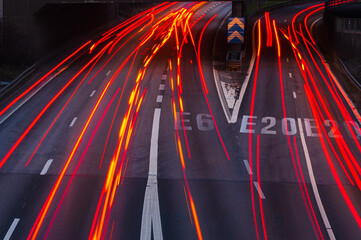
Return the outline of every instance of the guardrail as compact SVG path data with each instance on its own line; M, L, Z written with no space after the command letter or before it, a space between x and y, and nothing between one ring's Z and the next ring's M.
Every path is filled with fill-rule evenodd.
M339 32L352 33L361 34L361 18L347 18L335 17L335 31Z
M361 90L361 86L360 82L356 79L355 78L350 72L341 59L338 56L338 60L344 70L349 77L352 81L358 88L360 90Z
M8 84L7 86L0 90L0 99L4 98L3 97L8 95L13 89L15 87L21 82L28 77L34 72L37 67L37 63L35 63L23 72L15 79Z

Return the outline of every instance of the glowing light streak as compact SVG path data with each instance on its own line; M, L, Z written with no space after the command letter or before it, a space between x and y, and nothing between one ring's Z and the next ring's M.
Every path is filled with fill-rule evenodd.
M55 195L69 165L74 155L78 148L84 134L91 120L101 101L110 84L110 82L108 82L93 110L84 127L70 155L67 160L65 165L62 170L55 184L52 189L50 194L47 199L40 213L37 218L27 239L32 240L36 239L38 233L52 201Z
M295 40L295 41L298 45L299 41L295 30L295 22L298 16L303 13L310 10L311 9L319 7L325 4L323 3L319 3L321 4L317 4L309 7L297 13L292 19L292 29Z
M342 144L343 139L340 139L336 138L337 145L338 145L342 155L350 169L351 173L354 178L359 189L361 189L361 181L359 177L353 169L353 167L350 167L349 159L351 159L352 164L353 163L357 170L360 175L361 171L361 168L346 144ZM317 86L314 78L312 75L311 71L307 66L306 70L316 91L317 96L319 97L322 96ZM331 113L327 110L327 106L325 102L322 97L321 98L319 102L320 102L328 118L332 119ZM333 95L335 102L339 104L329 85L328 86L328 87ZM349 129L352 134L352 130L350 125ZM343 107L339 105L340 111ZM307 43L305 43L308 50L309 51L310 51L308 48ZM311 56L314 62L314 60L312 56L311 54ZM340 162L341 166L342 166L341 160ZM340 112L344 115L342 111ZM345 172L347 176L347 172L345 171ZM317 67L318 68L317 64L315 63ZM322 75L321 71L319 70L321 74ZM303 36L302 31L301 34ZM307 79L306 82L307 84ZM345 146L346 148L343 147Z
M269 12L265 12L266 30L267 28L267 42L266 46L268 47L272 47L272 29L271 25L270 20Z
M258 39L257 56L256 61L256 65L254 75L254 82L252 92L252 97L250 111L250 116L253 116L254 111L255 99L256 90L258 77L259 62L260 58L261 44L261 20L259 19L257 23L258 35L257 33ZM254 190L253 187L253 174L250 174L250 186L251 190L252 206L253 215L255 230L257 238L257 240L259 240L259 236L258 227L255 208ZM254 172L252 170L252 132L252 126L253 118L250 118L250 123L249 142L249 158L250 172Z
M314 46L315 45L316 45L315 41L314 41L313 37L312 37L307 25L307 21L310 16L315 13L319 11L324 9L326 7L324 6L323 6L319 8L309 13L308 13L304 19L304 23L307 33L311 40Z
M297 178L298 182L306 208L312 224L314 228L315 233L318 239L319 239L319 233L322 238L323 238L320 229L316 230L316 227L314 221L317 223L316 225L318 226L317 219L315 218L313 219L311 215L310 210L308 204L311 208L313 212L313 210L311 202L309 198L307 198L308 202L307 203L304 191L305 190L307 196L309 195L308 192L307 188L303 189L301 183L299 175L297 169L294 153L289 135L287 135L287 139L290 152L294 168ZM284 87L282 71L281 56L281 49L275 20L273 20L273 27L275 35L277 45L278 59L279 73L280 83L281 93L282 103L282 107L284 119L286 119L286 109L284 95ZM286 122L285 126L286 128L286 132L288 132L288 126ZM298 52L298 56L300 60L302 60L301 56ZM300 169L301 175L302 173L302 169Z
M349 208L349 209L358 225L361 229L361 219L356 210L352 202L343 186L343 185L338 175L334 165L330 156L328 152L327 147L325 143L323 138L319 138L322 147L327 161L335 180L338 187L345 201ZM305 91L310 103L311 103L315 101L311 93L306 84L304 86ZM319 119L319 118L318 114L313 105L314 104L310 104L313 115L317 118L315 119ZM318 122L320 121L316 121L317 129L320 134L322 133L321 128L323 128L323 126Z
M54 214L53 213L52 219L45 235L45 238L43 239L47 239L47 237L58 213L68 191L72 182L73 182L75 176L87 152L89 148L91 143L93 140L98 129L111 105L118 93L120 89L118 87L118 89L115 94L112 98L107 107L103 113L101 118L98 123L94 131L93 132L91 137L87 144L87 145L81 156L79 161L73 173L72 174L71 178L68 183L64 192L58 204Z
M354 141L358 148L361 153L361 147L360 143L356 140L357 138L355 134L352 129L352 127L349 123L352 119L341 99L334 85L335 79L333 79L329 73L328 68L326 67L324 62L321 56L317 50L317 49L303 36L302 29L300 34L302 38L303 39L308 52L312 60L328 89L336 103L347 125L348 129L352 136L355 141ZM316 62L308 46L311 46L313 49L317 54L321 60L323 64L323 65L326 70L331 81L330 80L332 87L330 85L323 74ZM356 110L356 112L354 111L356 118L358 115ZM349 101L348 104L350 105ZM346 96L345 99L347 99Z
M25 166L27 167L30 162L33 158L36 153L50 131L62 113L63 111L69 103L79 88L95 65L97 63L104 53L106 49L109 44L101 51L101 54L99 55L97 60L95 61L81 81L73 92L71 96L69 97L67 101L57 115L45 133L30 157Z
M203 34L205 30L210 23L217 15L216 13L204 26L200 35L198 45L198 65L201 78L202 85L203 87L202 88L207 105L212 118L212 120L216 129L218 135L222 146L226 155L227 159L230 160L229 154L228 153L225 147L223 140L221 136L217 125L212 111L211 109L207 95L208 95L208 92L204 77L201 63L200 50L201 43Z
M0 168L2 167L11 155L26 136L29 132L39 120L47 110L54 102L67 88L90 64L98 58L98 56L103 52L100 52L93 58L71 79L68 82L51 100L42 110L27 128L20 137L11 148L8 152L3 158L0 163Z
M339 162L345 174L352 185L354 185L354 184L348 173L335 150L326 132L324 132L325 135L331 149L335 156ZM301 67L299 63L298 65L300 70L306 83L307 83L307 76L304 74L306 74L304 71L304 67L303 67L301 71ZM298 58L295 50L299 51L296 49L298 48L294 49L293 50L293 51L298 64ZM347 162L346 162L349 166L348 156L344 157ZM312 75L310 75L311 80L313 81L313 79ZM292 40L289 39L289 40L292 44ZM329 116L330 119L331 117L331 115L327 115ZM323 102L323 106L325 107L325 105ZM316 107L319 109L319 108L317 105ZM339 145L340 145L338 141L337 143ZM289 31L289 35L290 35L290 31L288 30ZM311 74L311 73L309 71L308 73ZM323 121L325 120L323 117ZM305 40L304 36L303 39ZM317 111L321 112L320 110ZM317 91L317 86L316 89ZM303 66L305 65L301 65ZM325 109L327 109L326 107Z
M259 165L259 147L260 137L261 136L257 135L257 172L258 188L261 189L260 169ZM265 223L263 210L263 206L261 196L261 194L259 194L259 200L261 216L262 223L264 236L265 240L267 240L267 236Z
M318 240L320 235L321 239L324 239L323 235L321 230L311 202L310 198L305 181L302 169L300 162L297 144L296 142L296 138L294 135L294 144L296 156L298 167L300 174L302 180L303 188L302 190L302 187L300 181L298 181L301 189L304 200L305 205L306 205L309 217L311 220L314 230L316 233ZM299 178L297 168L295 163L294 162L294 166L297 176L297 178ZM303 190L304 189L305 192L307 197L307 202L304 195L303 193ZM313 216L311 216L309 208L311 209L312 215ZM317 231L316 229L317 226ZM307 203L308 201L308 205ZM316 227L315 225L316 223Z

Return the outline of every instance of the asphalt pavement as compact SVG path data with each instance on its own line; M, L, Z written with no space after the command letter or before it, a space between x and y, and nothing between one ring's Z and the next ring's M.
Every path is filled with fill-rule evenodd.
M269 12L269 21L263 13L253 17L256 21L247 24L252 28L253 42L254 66L235 123L229 123L222 108L222 101L214 81L213 66L214 41L224 19L231 10L231 2L208 2L204 3L165 3L94 39L32 89L25 92L52 68L39 70L30 80L0 104L2 122L0 126L0 192L0 236L4 239L304 239L358 239L360 235L361 194L358 187L360 152L359 118L338 83L341 79L334 78L320 57L307 32L312 23L322 16L322 6L314 3L276 8ZM24 91L24 96L13 102Z

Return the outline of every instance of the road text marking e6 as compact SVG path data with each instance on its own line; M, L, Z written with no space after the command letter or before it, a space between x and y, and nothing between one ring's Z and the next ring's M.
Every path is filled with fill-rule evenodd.
M184 112L183 111L182 116L180 112L177 112L177 122L175 124L175 130L183 130L183 125L185 130L192 130L192 127L188 125L185 124L190 122L189 118L185 118L188 117L190 114L190 112ZM183 119L182 117L183 114Z
M206 113L200 113L196 115L196 121L198 130L203 131L209 131L214 130L214 123L210 114ZM178 130L184 130L182 129L188 130L192 130L191 122L190 119L191 113L189 112L183 112L183 119L180 112L177 112L177 121L175 124L175 129Z
M214 129L214 124L211 115L209 114L203 113L199 113L201 114L197 114L196 118L197 124L198 129L202 131L210 131Z

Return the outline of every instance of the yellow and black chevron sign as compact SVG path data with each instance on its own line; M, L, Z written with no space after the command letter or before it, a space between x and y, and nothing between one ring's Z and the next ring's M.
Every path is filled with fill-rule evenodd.
M241 17L230 17L232 18L228 18L228 43L233 43L237 44L244 43L244 36L245 22L245 18Z

